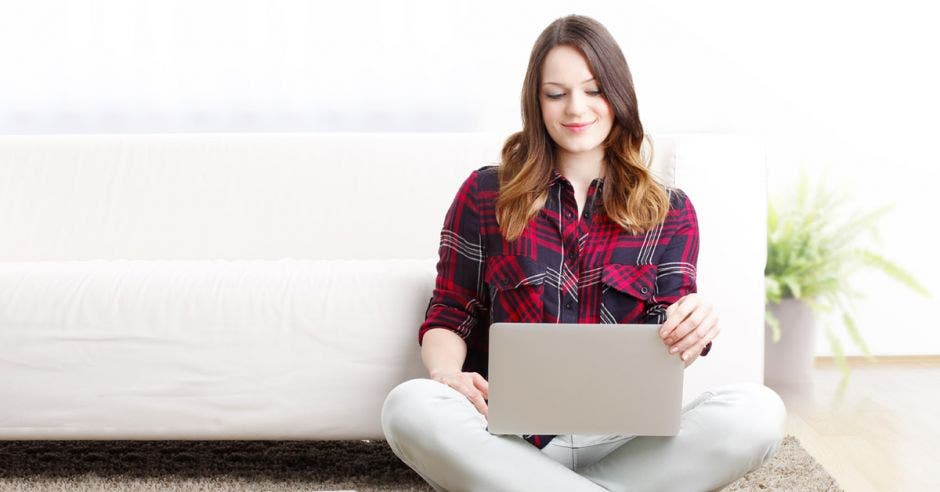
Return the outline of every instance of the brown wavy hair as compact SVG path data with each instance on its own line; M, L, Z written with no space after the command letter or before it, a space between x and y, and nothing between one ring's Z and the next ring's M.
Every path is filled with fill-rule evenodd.
M571 15L554 20L539 36L532 49L522 91L522 130L509 136L503 145L499 175L499 196L496 203L496 218L504 237L511 242L521 235L526 226L545 204L555 159L555 144L544 125L539 98L542 66L549 51L559 45L572 46L584 56L602 94L611 107L614 116L611 130L604 142L606 171L602 196L602 207L607 216L632 234L639 234L653 228L664 220L669 210L669 198L665 188L654 180L648 169L652 156L652 144L647 162L640 156L645 134L639 118L632 76L623 53L607 29L597 21L587 16Z

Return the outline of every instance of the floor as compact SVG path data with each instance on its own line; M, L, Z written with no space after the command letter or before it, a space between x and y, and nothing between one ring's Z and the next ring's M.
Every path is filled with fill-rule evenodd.
M879 357L877 363L860 359L850 360L851 374L843 384L840 369L828 358L816 358L810 384L800 387L773 387L784 400L788 410L787 433L796 436L803 446L833 477L845 491L903 491L940 490L940 387L940 357Z

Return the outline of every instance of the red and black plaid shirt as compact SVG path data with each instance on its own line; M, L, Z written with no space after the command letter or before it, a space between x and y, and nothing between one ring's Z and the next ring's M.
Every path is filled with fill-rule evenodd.
M601 200L603 179L595 179L589 187L583 215L579 221L572 183L554 170L546 204L515 242L506 242L496 222L495 205L499 187L496 165L478 168L463 182L445 217L440 244L435 288L417 337L420 345L427 330L439 327L454 331L468 344L467 356L462 370L488 376L488 326L496 322L591 323L635 323L660 324L666 320L665 309L683 296L696 291L696 266L699 244L697 217L690 199L679 188L667 188L671 207L664 222L647 232L633 236L603 213ZM524 435L525 440L542 449L554 435ZM706 355L712 346L709 342L700 355Z

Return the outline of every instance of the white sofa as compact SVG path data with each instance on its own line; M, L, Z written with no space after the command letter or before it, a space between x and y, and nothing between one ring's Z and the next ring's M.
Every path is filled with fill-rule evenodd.
M381 439L380 409L387 392L401 381L425 376L416 334L433 288L439 235L445 212L460 183L475 168L497 162L504 134L213 134L0 136L0 439ZM763 144L745 137L724 135L662 135L652 138L657 176L687 191L697 209L700 223L699 291L718 306L723 330L710 353L686 370L685 402L713 384L762 380L766 187Z

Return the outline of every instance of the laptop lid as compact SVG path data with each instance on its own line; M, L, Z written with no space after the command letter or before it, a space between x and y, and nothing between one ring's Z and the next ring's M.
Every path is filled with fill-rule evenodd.
M669 354L658 333L659 324L585 324L493 323L489 333L489 359L488 430L494 434L610 434L672 436L678 433L681 411L684 365L679 357Z

